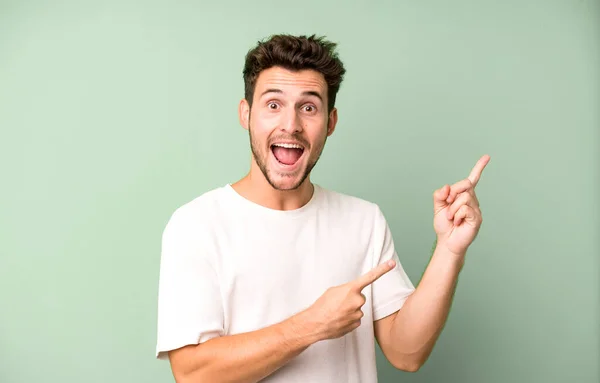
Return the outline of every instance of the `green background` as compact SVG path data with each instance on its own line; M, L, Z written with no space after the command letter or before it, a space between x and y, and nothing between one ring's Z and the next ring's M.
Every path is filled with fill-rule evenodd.
M340 121L312 178L321 185L377 202L388 217L402 262L416 284L427 264L432 241L432 190L464 178L482 154L492 155L477 190L485 219L479 236L471 247L447 325L428 363L415 375L394 370L377 351L380 382L562 382L595 383L599 382L600 338L599 238L600 234L600 10L599 1L315 1L293 2L251 1L0 1L1 252L0 263L0 382L172 382L168 364L154 359L159 250L162 231L172 211L203 192L244 176L250 157L247 133L238 125L237 104L243 94L242 69L245 52L258 40L274 33L321 34L337 42L348 72L338 98Z

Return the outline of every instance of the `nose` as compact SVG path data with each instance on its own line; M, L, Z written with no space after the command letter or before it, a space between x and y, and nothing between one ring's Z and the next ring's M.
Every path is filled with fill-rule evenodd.
M300 116L294 108L289 108L286 113L285 113L281 122L281 130L291 134L297 133L302 131L302 122Z

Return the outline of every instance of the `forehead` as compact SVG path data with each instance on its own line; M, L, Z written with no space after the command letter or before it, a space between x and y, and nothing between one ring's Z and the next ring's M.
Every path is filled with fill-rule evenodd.
M278 89L287 95L298 95L306 91L318 91L324 98L326 95L327 84L322 73L309 69L298 71L292 71L279 67L273 67L261 72L257 79L255 86L255 93L258 97L265 89Z

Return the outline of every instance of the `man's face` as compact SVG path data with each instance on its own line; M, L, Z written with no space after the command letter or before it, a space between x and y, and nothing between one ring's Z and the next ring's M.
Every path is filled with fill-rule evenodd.
M337 120L337 111L327 112L327 85L321 73L311 70L292 72L277 66L261 72L256 82L252 108L249 111L246 103L242 102L240 110L242 122L249 131L252 152L254 161L270 185L277 190L292 190L297 188L304 182L319 159L328 136L332 134Z

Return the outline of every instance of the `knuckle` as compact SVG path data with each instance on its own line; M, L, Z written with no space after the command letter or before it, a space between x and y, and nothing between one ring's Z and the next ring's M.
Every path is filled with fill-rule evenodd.
M357 297L355 301L355 305L358 309L359 308L363 306L365 302L363 301L362 297L358 297L358 299Z

